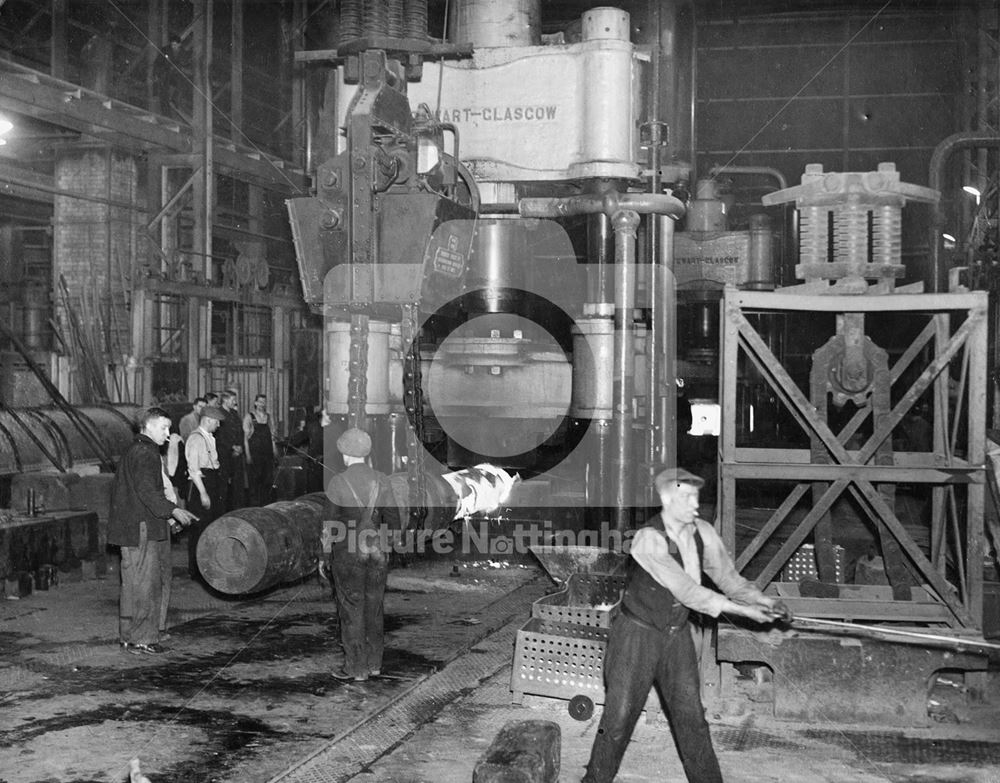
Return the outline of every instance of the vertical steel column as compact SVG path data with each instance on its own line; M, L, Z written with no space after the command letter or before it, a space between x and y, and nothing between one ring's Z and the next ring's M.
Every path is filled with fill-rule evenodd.
M624 209L615 213L612 218L615 235L615 283L614 390L613 429L615 436L613 463L615 475L615 500L614 517L616 530L623 532L632 527L632 511L635 504L632 421L634 349L633 345L634 335L633 312L635 301L635 267L637 232L640 217L636 211Z
M193 110L193 129L196 139L195 149L201 154L200 169L194 177L192 202L194 218L192 249L194 256L193 262L202 273L205 280L220 283L213 279L213 233L215 190L214 186L213 115L211 75L214 35L214 0L206 0L200 22L194 25L193 46L194 79ZM197 302L192 298L189 305L189 329L196 337L199 349L189 355L192 357L211 357L211 302L203 300ZM200 384L196 381L194 388L199 388Z
M947 550L947 488L936 484L932 489L931 532L931 561L942 576L946 574ZM933 383L933 453L942 455L946 453L949 435L948 418L949 401L948 372L944 371ZM940 355L946 347L950 334L950 317L946 312L933 315L935 326L934 356Z
M193 232L193 249L207 281L212 279L212 228L214 213L213 107L211 100L211 74L213 38L213 12L214 0L207 0L199 23L195 25L193 48L194 73L193 128L197 141L197 148L202 157L200 174L194 181L193 194L195 226Z
M988 382L988 315L982 319L968 339L966 347L969 362L966 454L970 465L986 465L986 423L987 405L986 396L976 390L986 390ZM983 618L983 568L985 549L983 526L985 506L985 482L970 483L967 488L966 539L966 556L968 600L966 606L970 615L978 619Z
M230 138L235 142L242 142L243 112L244 33L244 17L242 0L235 0L231 6L230 75L230 94L231 98L229 116L231 125L230 132Z
M720 523L719 533L728 551L736 554L735 541L736 481L733 475L733 468L737 462L736 445L736 428L738 364L740 340L739 327L740 305L730 299L736 295L735 291L725 290L720 307L720 334L722 338L722 348L720 358L720 384L719 399L722 412L720 424L721 429L719 438L720 460L717 499L717 512Z
M59 79L66 79L68 60L67 31L68 27L67 18L67 10L68 0L52 0L51 7L50 71L52 76Z

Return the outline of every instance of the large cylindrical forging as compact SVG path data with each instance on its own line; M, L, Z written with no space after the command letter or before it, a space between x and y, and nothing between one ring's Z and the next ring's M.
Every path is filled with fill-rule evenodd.
M332 504L324 493L315 493L290 501L281 501L264 507L239 509L221 517L210 524L199 539L197 550L198 566L207 583L220 592L235 595L259 592L275 585L300 579L315 571L322 553L321 534L323 523L331 518Z
M260 508L253 507L236 510L212 522L200 537L197 548L198 567L207 583L220 592L235 595L259 592L279 584L303 578L316 570L323 553L323 527L337 520L338 510L324 493L313 493L291 501L282 501ZM422 504L428 511L424 527L431 529L445 528L455 519L495 509L507 498L517 479L502 469L487 465L474 467L442 475L427 475L423 487ZM389 477L393 497L404 525L409 516L409 486L407 473L396 473Z

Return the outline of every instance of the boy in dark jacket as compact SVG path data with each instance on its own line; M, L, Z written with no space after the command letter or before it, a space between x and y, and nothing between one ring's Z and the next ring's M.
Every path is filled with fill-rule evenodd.
M123 651L138 654L156 654L163 651L159 644L161 631L165 629L166 611L169 600L171 572L170 535L198 517L167 499L166 488L169 483L159 449L169 439L171 420L167 411L154 407L143 412L138 419L139 433L122 458L112 485L107 542L121 547L120 644Z

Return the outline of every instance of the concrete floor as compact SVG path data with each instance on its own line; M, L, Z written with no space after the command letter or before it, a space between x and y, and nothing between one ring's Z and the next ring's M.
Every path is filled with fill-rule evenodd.
M509 686L512 651L517 629L529 619L531 603L555 586L531 566L462 562L455 577L452 561L422 562L392 571L386 600L387 650L383 676L365 683L340 683L328 675L339 662L336 615L327 586L312 580L245 601L211 597L187 578L183 545L175 547L175 586L168 653L160 657L124 655L117 648L117 573L101 579L63 574L58 586L0 606L0 783L74 783L127 780L129 759L137 757L151 782L366 781L380 783L469 783L477 760L506 721L528 719L550 720L561 726L563 783L580 780L601 711L585 722L571 719L562 700L528 696L522 706L511 705ZM1000 672L991 673L985 703L956 703L952 714L961 721L908 730L826 723L809 725L779 722L751 706L709 715L726 781L895 781L1000 783ZM665 723L640 721L625 759L619 781L684 779Z

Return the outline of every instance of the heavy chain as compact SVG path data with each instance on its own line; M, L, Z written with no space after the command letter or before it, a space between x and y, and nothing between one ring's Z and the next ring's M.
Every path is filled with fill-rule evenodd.
M403 385L404 405L410 425L407 429L407 465L409 496L409 526L414 529L422 529L427 513L425 497L424 452L424 431L422 380L421 375L418 312L416 305L402 305L401 337L404 348Z
M349 373L348 390L348 426L366 429L367 388L369 315L360 313L352 313L350 327Z

